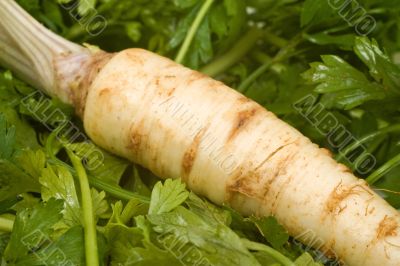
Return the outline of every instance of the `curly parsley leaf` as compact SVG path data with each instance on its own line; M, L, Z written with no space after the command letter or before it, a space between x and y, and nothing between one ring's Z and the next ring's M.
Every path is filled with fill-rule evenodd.
M355 42L354 51L369 69L369 72L376 82L383 83L384 89L399 94L400 92L400 66L393 63L392 62L387 54L384 53L379 47L377 41L373 39L371 40L365 37L356 37Z
M154 187L152 192L149 210L148 214L159 214L168 212L172 210L178 206L186 200L189 195L189 193L186 189L184 184L179 180L167 179L164 183L158 182Z
M302 76L312 84L317 84L315 91L319 93L325 94L322 101L328 109L334 107L347 110L360 105L367 101L379 99L384 99L386 95L381 85L375 82L369 81L367 77L361 72L339 57L332 55L321 56L323 62L311 63L311 69L304 73Z
M41 191L42 200L47 201L51 199L51 198L60 199L64 201L65 206L63 212L64 223L69 226L77 225L81 224L81 215L80 204L76 192L74 181L72 176L68 170L63 167L59 166L51 167L53 166L49 166L43 170L42 174L39 180L42 186Z
M28 256L31 251L36 250L43 246L51 237L53 231L52 227L62 218L63 201L52 199L46 203L42 203L31 209L26 209L20 212L19 213L16 218L10 240L6 249L4 256L9 263L17 263L25 257L23 256Z
M260 265L243 244L235 233L225 225L221 224L210 224L192 212L182 206L178 206L174 211L157 215L149 215L148 219L154 227L154 230L161 236L157 239L168 248L175 249L179 247L185 247L194 253L198 253L200 258L203 257L205 261L212 265ZM193 256L184 256L184 262L189 264L194 263ZM181 244L173 246L173 240Z

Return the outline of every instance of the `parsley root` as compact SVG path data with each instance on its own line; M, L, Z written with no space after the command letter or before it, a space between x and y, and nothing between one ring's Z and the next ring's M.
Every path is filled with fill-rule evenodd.
M355 177L347 167L336 162L326 150L320 148L299 132L256 103L220 82L151 52L141 49L129 49L113 54L88 49L64 40L47 30L34 20L11 0L1 0L0 5L0 62L14 71L31 84L75 107L78 115L82 118L86 132L95 143L106 149L141 165L163 178L182 178L191 190L208 198L218 204L226 203L246 215L275 216L291 235L297 237L306 244L320 249L328 255L338 258L349 265L400 265L400 214L371 189L366 182Z

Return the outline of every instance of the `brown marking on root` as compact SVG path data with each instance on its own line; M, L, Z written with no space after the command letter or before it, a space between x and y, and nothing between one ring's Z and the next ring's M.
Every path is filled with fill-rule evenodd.
M342 207L341 205L340 207L342 200L343 202L346 198L355 193L355 192L352 191L352 188L343 188L342 181L334 188L334 189L331 193L327 202L325 205L326 209L328 213L334 213L338 214L342 212L347 206Z
M339 163L338 164L339 171L340 171L344 173L352 173L351 169L346 166L346 165Z
M170 76L166 75L168 76L159 76L155 78L155 83L157 91L159 96L166 95L169 97L170 96L173 94L176 88L175 86L169 88L162 85L169 84L162 79L166 79L172 77Z
M144 121L142 120L137 123L134 123L131 128L130 131L130 137L127 148L135 153L138 153L140 149L143 139L143 135L141 132L142 127L143 129L143 125Z
M278 172L275 176L274 180L276 180L278 176L280 176L286 174L286 168L288 164L292 161L293 157L297 154L297 149L296 152L294 152L286 156L279 161L278 168ZM278 201L280 196L284 190L286 190L289 184L293 181L294 177L295 176L291 175L286 178L285 182L281 185L279 190L275 197L274 201L271 206L271 213L275 213L277 206Z
M233 194L235 193L239 193L248 197L254 197L254 189L252 185L253 181L249 179L251 178L242 177L243 178L237 178L233 183L226 187L229 192L228 196L227 201L230 202L234 199ZM250 177L250 175L246 176Z
M201 140L203 136L206 131L206 128L202 128L196 135L193 140L189 147L184 154L182 160L182 178L185 179L189 176L193 166L201 141Z
M238 102L242 104L245 103L252 102L252 100L242 95L240 95L238 99Z
M260 187L262 179L262 175L259 171L253 170L249 170L245 172L243 169L249 169L249 165L242 165L239 169L236 175L232 177L230 182L226 186L226 195L225 202L232 202L234 199L234 195L237 193L244 195L250 198L261 198L259 187Z
M298 142L298 140L297 140L286 143L280 146L267 156L255 169L256 170L258 170L260 168L273 157L280 151L284 148L288 146Z
M267 195L272 185L277 179L280 176L285 173L287 164L290 162L291 158L295 156L296 152L295 152L282 157L278 161L274 163L273 173L269 176L267 181L264 177L265 175L265 170L261 171L256 167L254 168L250 166L250 162L242 165L236 175L231 178L231 180L227 184L225 190L226 191L225 202L232 204L236 199L238 197L241 195L247 196L249 198L254 198L258 199L262 201L267 199ZM285 184L288 184L292 181L293 177L291 176L286 180ZM250 169L245 172L244 173L243 169ZM269 157L272 158L273 156ZM278 194L279 197L279 191Z
M375 212L375 207L371 208L368 212L369 215L373 214L374 210Z
M321 153L327 155L327 156L332 157L332 152L329 150L325 148L320 148Z
M286 165L290 156L286 156L279 161L276 167L274 167L274 169L278 169L274 171L273 174L263 186L262 190L263 192L262 199L266 199L267 197L268 192L269 194L270 189L279 176L284 172ZM273 156L269 157L272 158L272 157Z
M364 216L367 216L371 214L375 211L375 207L372 207L370 210L370 204L373 199L374 201L374 197L371 197L365 201L367 204L365 209Z
M336 240L334 239L332 239L325 245L319 248L322 252L324 256L331 259L335 259L335 258L339 260L337 256L337 255L334 250L335 250L334 247L336 243Z
M167 96L170 97L175 91L176 87L171 88L169 91L168 89Z
M112 96L112 90L108 88L105 88L101 90L100 91L98 94L99 97L102 98L106 98L106 99ZM113 111L112 103L111 102L107 100L103 100L104 109L105 107L107 110L107 112L112 113Z
M210 79L209 77L202 73L195 71L190 71L189 75L186 76L186 83L189 85L194 82L201 80L204 80L205 78Z
M249 109L240 111L238 112L229 135L228 134L227 142L229 142L234 138L245 128L260 109L258 106Z
M365 192L371 195L372 192L369 189L365 184L365 182L359 181L361 184L360 183L349 187L344 187L346 186L342 185L342 180L333 190L329 196L329 198L325 204L325 208L328 213L331 214L336 215L340 214L343 210L347 208L347 205L343 206L341 206L341 204L344 200L353 195L358 195L363 192Z
M385 216L381 221L379 224L377 229L376 230L376 238L377 240L385 238L389 236L397 236L397 229L399 226L399 224L397 222L395 217L388 217L386 214Z
M105 66L114 55L115 54L106 53L101 51L94 54L89 62L82 66L86 71L86 75L82 77L79 77L78 84L77 88L71 88L71 95L75 108L76 113L79 117L83 118L86 102L87 95L90 88L94 80L103 67Z
M126 54L129 59L136 64L142 66L144 65L144 61L141 55L144 52L148 52L143 49L137 48L134 48L126 50Z
M111 89L107 88L105 88L101 90L100 89L99 96L100 97L108 96L109 93L110 95Z

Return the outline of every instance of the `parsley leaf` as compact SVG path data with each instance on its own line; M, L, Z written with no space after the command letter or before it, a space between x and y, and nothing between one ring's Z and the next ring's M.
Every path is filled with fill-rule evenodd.
M83 142L79 143L68 144L68 148L75 152L77 156L84 160L87 169L90 174L98 178L115 185L119 184L120 179L127 168L129 164L128 162L111 154L107 152L90 142Z
M30 251L36 250L43 246L51 237L53 231L52 227L60 220L62 216L61 212L63 208L63 201L52 199L46 203L42 203L31 209L26 209L18 213L14 226L9 243L4 254L4 258L10 263L17 263L30 253Z
M10 159L14 151L15 141L15 128L14 126L8 127L7 126L5 118L1 113L0 116L0 159Z
M342 109L351 109L362 104L367 101L385 98L385 93L382 87L378 83L370 82L364 74L339 57L331 55L321 56L323 63L316 62L311 64L311 69L304 73L303 77L310 82L319 85L315 88L315 92L327 94L322 100L323 104L328 108L336 107Z
M284 244L288 242L289 238L289 236L287 232L277 221L274 217L270 216L269 217L259 218L251 217L250 220L256 225L260 232L264 237L274 248L278 249L282 248Z
M356 37L354 49L359 58L368 66L370 74L374 78L376 82L383 83L384 89L400 94L400 68L397 64L392 63L388 56L382 51L380 49L376 40L370 40L365 37Z
M152 192L149 210L149 214L158 214L168 212L175 208L185 201L189 195L189 192L185 189L185 185L179 180L167 179L164 183L158 182L154 187Z
M65 208L63 211L64 223L69 226L77 225L81 224L81 213L80 206L76 192L74 181L72 176L68 170L63 167L59 166L53 167L49 165L46 169L44 169L41 176L39 180L42 186L41 191L42 200L47 201L52 198L64 200Z

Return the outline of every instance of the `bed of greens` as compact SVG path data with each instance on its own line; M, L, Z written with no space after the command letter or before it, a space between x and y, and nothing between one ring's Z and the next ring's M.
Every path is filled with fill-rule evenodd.
M18 0L19 4L39 21L58 34L78 43L87 43L109 51L117 51L131 47L141 47L171 58L220 80L258 102L298 129L316 143L331 150L337 160L347 165L360 177L364 178L395 208L400 209L400 8L397 0L369 0L349 1L347 8L338 8L343 1L249 0L160 0L156 1L142 0ZM84 265L86 255L103 265L333 265L340 263L326 254L300 243L290 236L273 217L244 217L227 206L217 206L187 190L179 179L162 181L147 170L102 150L85 137L81 122L74 114L72 107L45 96L21 81L9 70L0 68L0 249L1 265ZM353 142L338 146L318 126L321 116L316 110L306 115L302 108L309 110L310 106L323 106L324 114L329 113L351 134ZM360 170L356 151L361 149L374 157L374 163ZM90 224L89 213L83 211L83 205L92 207L96 224ZM84 240L84 234L92 234L97 245ZM96 16L103 22L95 25L90 19ZM101 161L98 154L87 152L94 149L101 152ZM65 132L66 124L73 129ZM368 17L369 24L361 24ZM84 186L86 178L91 186Z

